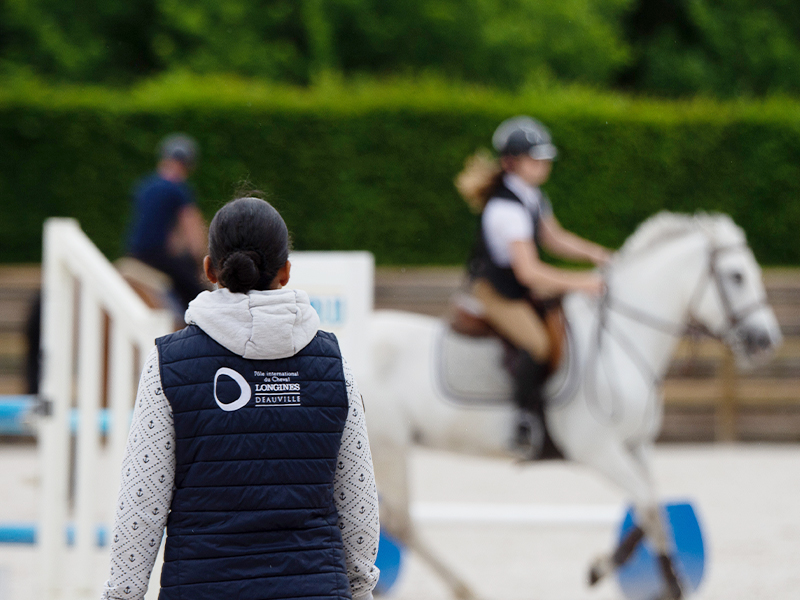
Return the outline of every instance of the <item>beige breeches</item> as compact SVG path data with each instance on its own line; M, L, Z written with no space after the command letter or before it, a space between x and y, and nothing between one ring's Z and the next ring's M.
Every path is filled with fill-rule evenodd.
M544 362L550 357L551 343L545 326L530 304L525 299L509 299L498 293L491 283L483 279L476 279L472 285L471 292L482 304L484 308L484 318L498 333L514 345L525 350L535 359Z

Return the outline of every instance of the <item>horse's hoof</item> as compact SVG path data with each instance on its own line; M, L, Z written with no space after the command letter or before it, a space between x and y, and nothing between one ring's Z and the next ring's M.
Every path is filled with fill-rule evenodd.
M668 589L664 596L663 595L664 600L683 600L684 597L682 591L678 585L667 584Z
M663 554L659 556L659 563L666 588L665 592L662 596L662 600L682 600L684 596L677 577L672 560L669 556Z
M609 573L608 558L601 556L593 562L590 568L588 579L589 586L594 586Z

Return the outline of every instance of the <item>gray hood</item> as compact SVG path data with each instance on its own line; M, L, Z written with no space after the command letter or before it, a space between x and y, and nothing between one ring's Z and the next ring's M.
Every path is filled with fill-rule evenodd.
M307 293L300 290L286 289L233 293L224 288L203 292L190 303L185 315L185 323L197 325L214 340L229 350L247 359L279 359L293 356L308 344L316 335L320 323L318 315L310 303Z

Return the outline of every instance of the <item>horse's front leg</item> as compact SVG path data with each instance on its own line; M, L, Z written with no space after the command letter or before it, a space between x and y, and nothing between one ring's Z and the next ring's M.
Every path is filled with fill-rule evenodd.
M621 566L629 559L640 542L647 536L659 556L659 566L666 585L664 600L681 600L683 595L670 554L669 537L655 495L649 471L649 462L647 452L643 447L631 452L622 444L616 440L608 439L593 448L578 460L598 469L631 494L634 499L634 511L637 523L623 539L613 553L602 556L592 563L589 574L589 585L594 585Z
M658 565L666 585L664 600L679 600L684 596L676 573L671 553L671 549L667 532L667 525L657 504L650 504L636 510L641 527L653 545L658 555Z
M605 576L625 564L630 558L640 542L646 537L651 541L658 555L658 565L664 580L666 588L663 600L680 600L683 595L670 552L665 523L660 513L658 506L648 505L635 509L635 515L638 523L630 529L611 555L601 557L594 562L589 572L589 585L595 585Z
M643 506L637 507L636 511L641 527L653 545L658 555L659 567L665 582L666 588L664 597L668 600L683 598L681 587L676 573L672 556L672 548L670 543L669 526L665 520L659 504L654 497ZM653 488L651 471L653 448L652 444L641 444L633 449L632 454Z

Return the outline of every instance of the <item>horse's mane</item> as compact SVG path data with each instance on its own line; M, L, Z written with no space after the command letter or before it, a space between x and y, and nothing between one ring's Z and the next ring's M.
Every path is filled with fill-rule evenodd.
M636 230L625 242L617 254L619 260L638 255L668 240L679 237L692 232L701 231L708 235L710 239L719 245L742 242L746 239L743 230L733 222L729 216L724 214L699 212L692 215L661 211L642 222Z

